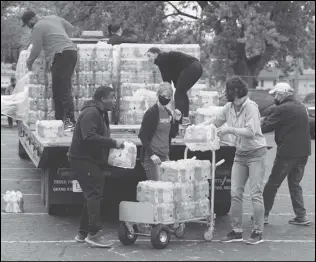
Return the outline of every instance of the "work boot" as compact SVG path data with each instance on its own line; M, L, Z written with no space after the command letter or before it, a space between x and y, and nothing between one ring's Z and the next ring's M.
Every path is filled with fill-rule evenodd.
M259 232L253 231L250 238L246 241L246 244L253 245L254 245L264 242L263 237L261 232Z
M104 236L102 230L99 230L95 235L91 235L90 232L86 238L85 237L85 242L93 246L97 247L106 248L110 248L113 244L113 243L107 240Z
M242 242L243 241L242 232L235 232L234 230L232 231L231 232L227 234L227 236L222 239L221 240L222 243L240 242Z
M76 242L80 243L84 243L85 241L86 236L87 238L87 234L78 233L75 238Z
M301 218L296 217L294 218L290 220L289 219L289 223L294 225L309 226L311 223L311 221L307 219L305 218L307 217Z
M75 125L68 117L64 122L64 131L66 132L70 132L74 130Z

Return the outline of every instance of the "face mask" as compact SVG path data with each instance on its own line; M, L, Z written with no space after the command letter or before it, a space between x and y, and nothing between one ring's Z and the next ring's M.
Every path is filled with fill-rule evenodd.
M281 101L282 97L280 95L276 94L274 100L275 105L277 105L277 106L281 104Z
M226 97L228 102L234 102L235 100L235 92L232 90L226 90Z
M277 106L281 104L281 103L278 99L274 99L275 106L276 104Z
M160 95L159 94L158 100L161 105L165 106L172 100L167 98L166 98Z

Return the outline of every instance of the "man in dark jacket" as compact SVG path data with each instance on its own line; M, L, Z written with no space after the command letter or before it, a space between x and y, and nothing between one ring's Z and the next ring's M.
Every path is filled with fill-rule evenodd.
M272 171L263 193L265 209L265 224L268 224L268 215L272 208L277 191L285 178L288 177L288 183L292 204L296 217L288 222L291 224L302 225L309 225L310 221L306 217L306 210L304 204L302 190L300 183L303 177L305 168L308 158L311 153L311 141L309 129L308 115L303 104L293 98L293 89L286 83L279 83L270 92L275 98L276 107L268 117L263 120L261 128L263 133L275 132L275 141L277 145L277 152L276 157Z
M108 28L109 33L110 37L107 43L113 45L111 46L118 45L124 43L137 43L137 39L135 38L123 36L122 35L123 32L121 26L117 24L113 24L115 25L109 25Z
M101 173L101 166L107 163L110 148L124 148L123 143L110 138L110 133L108 113L112 109L115 104L115 95L112 88L105 86L101 86L95 92L93 100L86 103L83 107L76 123L71 145L68 153L70 165L76 175L85 197L86 202L81 216L79 232L75 239L78 242L86 242L92 245L100 247L108 247L112 244L103 239L101 227L100 210L100 205L103 194L104 182L104 178Z

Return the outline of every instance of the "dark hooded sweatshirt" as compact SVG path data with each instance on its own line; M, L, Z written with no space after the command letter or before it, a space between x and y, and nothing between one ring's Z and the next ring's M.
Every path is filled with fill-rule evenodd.
M181 52L171 51L169 52L163 52L159 54L154 63L159 67L163 81L171 83L171 80L176 86L176 83L182 71L192 64L192 63L200 61L198 59L194 57Z
M87 160L99 165L107 164L108 157L110 148L116 148L116 141L110 138L110 132L108 115L106 111L102 111L97 105L95 101L92 100L85 103L78 118L74 131L71 145L69 149L68 155L70 158L77 159Z

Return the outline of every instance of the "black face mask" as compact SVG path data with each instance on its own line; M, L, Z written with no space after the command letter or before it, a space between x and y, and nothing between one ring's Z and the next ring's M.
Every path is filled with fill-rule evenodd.
M234 102L235 98L235 90L233 89L227 90L226 88L226 93L225 95L228 102Z
M158 98L159 103L164 106L165 106L172 100L167 98L166 98L163 96L159 95Z
M281 102L279 100L275 99L274 100L275 105L277 105L277 106L281 104Z

